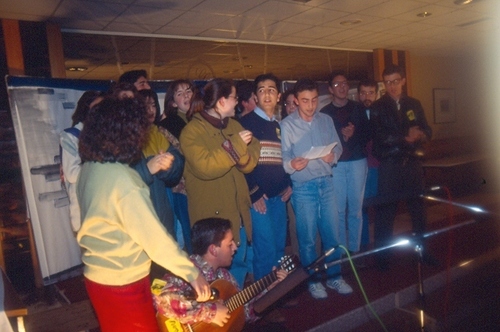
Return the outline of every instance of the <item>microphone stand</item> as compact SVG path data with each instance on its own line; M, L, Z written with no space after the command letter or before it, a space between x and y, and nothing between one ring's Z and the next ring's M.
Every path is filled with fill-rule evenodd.
M438 230L431 231L419 236L414 235L408 238L403 237L391 244L353 255L349 258L344 258L324 264L315 268L314 271L317 272L347 261L356 259L382 251L401 246L414 245L414 249L418 257L417 269L418 277L419 304L420 322L420 331L425 332L425 299L423 273L423 245L421 240L433 236L472 224L478 221L471 219L455 225L448 226Z

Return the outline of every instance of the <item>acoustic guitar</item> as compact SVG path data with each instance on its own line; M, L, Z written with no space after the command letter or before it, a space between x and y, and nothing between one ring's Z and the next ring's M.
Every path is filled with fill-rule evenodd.
M182 324L175 319L167 318L160 314L157 314L157 321L162 332L239 332L244 328L245 320L244 305L259 294L277 280L276 269L269 274L242 290L238 292L235 286L228 281L223 279L218 279L211 283L211 288L218 290L219 298L223 300L223 304L227 307L230 314L228 322L222 327L210 323L200 322L193 324ZM296 261L294 256L286 256L281 258L279 262L279 268L289 272L293 271L296 267Z

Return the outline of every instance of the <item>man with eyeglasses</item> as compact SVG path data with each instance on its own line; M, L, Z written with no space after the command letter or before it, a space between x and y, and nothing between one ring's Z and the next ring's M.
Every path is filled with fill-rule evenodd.
M339 243L345 246L352 252L358 252L360 248L362 225L362 208L367 172L367 163L365 149L369 136L368 120L360 103L348 99L349 87L345 73L341 71L335 71L329 77L329 90L333 97L332 102L321 109L321 113L329 115L333 120L335 128L339 135L342 146L343 152L333 170L334 193L338 211L338 224Z
M375 222L375 243L376 247L385 246L391 242L398 201L405 200L412 220L413 231L417 236L424 234L426 218L424 204L421 194L424 187L422 164L420 160L422 153L422 143L431 138L432 132L426 120L423 108L419 101L404 94L403 89L406 82L403 69L395 65L389 65L383 72L383 78L386 94L372 104L372 113L376 126L374 140L374 154L380 162L379 172L378 193ZM378 266L382 270L388 269L389 256L386 251L382 251L377 257Z
M365 187L364 200L373 197L377 195L379 161L373 156L373 121L371 121L371 105L377 100L378 90L378 84L374 80L368 79L364 79L359 82L357 90L358 90L358 100L364 105L366 116L370 125L370 139L366 146L367 160L368 170ZM361 248L366 249L370 241L369 228L369 207L363 207L363 222L361 236ZM371 212L374 210L370 207Z

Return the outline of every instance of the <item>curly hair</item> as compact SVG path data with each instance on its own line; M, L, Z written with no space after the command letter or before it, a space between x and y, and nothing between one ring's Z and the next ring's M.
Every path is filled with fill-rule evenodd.
M115 98L108 97L91 109L79 139L79 150L82 162L91 161L102 162L117 162L126 164L130 164L141 159L142 155L141 150L147 139L147 130L150 124L147 119L145 105L139 100L135 98L119 100Z
M146 70L131 70L133 71L128 71L122 74L119 78L118 82L121 83L125 82L133 84L141 77L143 77L147 79L147 74Z

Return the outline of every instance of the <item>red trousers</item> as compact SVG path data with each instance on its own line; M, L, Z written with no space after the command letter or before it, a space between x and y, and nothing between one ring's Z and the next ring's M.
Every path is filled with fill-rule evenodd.
M120 286L113 286L105 285L93 282L85 277L85 284L88 294L97 316L100 326L101 332L112 332L116 331L124 332L128 331L133 332L158 332L159 330L156 320L156 316L151 293L149 275L144 278L131 284Z

